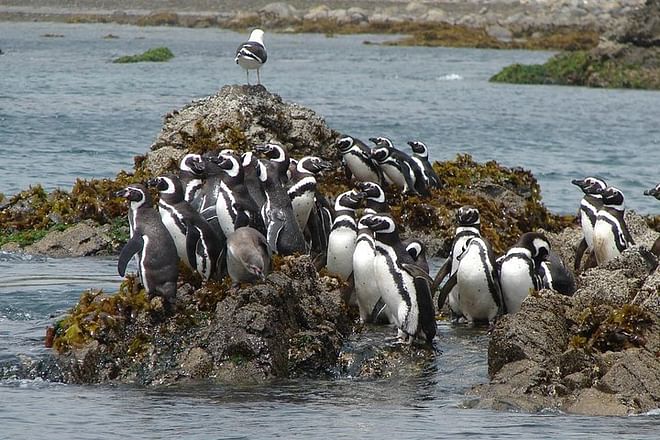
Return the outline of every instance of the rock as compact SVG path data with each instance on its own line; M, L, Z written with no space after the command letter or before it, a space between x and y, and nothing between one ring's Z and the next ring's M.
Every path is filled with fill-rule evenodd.
M319 5L308 10L306 14L304 14L303 19L306 20L315 21L320 20L327 19L329 15L330 9L327 5Z
M507 42L511 41L513 36L512 32L508 29L502 26L498 25L492 25L485 28L488 35L500 41Z
M213 96L191 103L166 120L148 155L148 164L156 160L151 158L160 148L169 147L171 152L176 150L205 151L213 149L233 148L241 151L261 143L273 141L281 143L296 157L308 154L315 154L327 159L335 157L336 153L333 144L340 134L329 129L322 118L313 111L294 103L283 102L279 96L270 93L262 86L233 85L224 87ZM166 156L159 161L167 160Z
M30 254L46 255L53 257L77 257L99 255L108 255L116 252L116 245L109 234L110 232L110 226L106 224L101 226L90 220L86 220L63 231L54 231L50 233L44 238L33 244L26 247L23 251Z
M439 8L431 8L422 18L423 21L434 22L448 22L448 15L443 9Z

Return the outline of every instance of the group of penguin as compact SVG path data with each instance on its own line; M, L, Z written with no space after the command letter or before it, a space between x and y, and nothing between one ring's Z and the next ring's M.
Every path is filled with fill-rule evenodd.
M165 174L142 184L130 185L115 194L130 201L129 212L130 239L120 253L117 271L124 277L128 263L136 255L140 281L150 296L162 296L169 307L174 305L180 260L206 280L230 277L235 285L263 280L270 271L272 255L312 254L328 271L346 281L352 287L350 301L358 307L362 323L394 324L399 340L410 343L418 339L431 345L436 333L434 293L438 288L437 307L442 308L446 300L453 320L465 319L468 323L488 322L505 313L515 313L530 293L545 287L570 295L575 289L575 279L541 232L527 232L502 256L496 259L488 240L480 234L480 211L467 205L457 210L455 234L447 260L433 279L430 275L424 247L420 240L401 240L395 219L390 215L383 185L394 185L405 194L430 195L432 189L443 185L430 163L427 148L422 142L410 141L411 155L396 148L388 137L370 138L372 149L355 137L345 136L335 143L346 172L355 187L335 197L334 207L318 189L316 177L332 167L332 163L311 155L297 160L290 157L285 147L276 143L257 145L254 150L239 154L230 149L206 154L185 154L180 162L178 174ZM576 250L576 271L584 252L588 250L599 265L615 257L633 241L623 219L623 194L600 179L590 177L572 182L585 192L579 209L584 238ZM154 209L149 186L159 191L158 210ZM645 193L660 198L660 185Z

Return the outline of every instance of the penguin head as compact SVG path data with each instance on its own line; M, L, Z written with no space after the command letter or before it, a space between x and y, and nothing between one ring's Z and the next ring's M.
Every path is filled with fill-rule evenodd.
M341 153L345 153L347 152L353 147L354 143L354 138L350 137L349 135L338 140L336 144L337 147Z
M364 193L359 191L354 190L350 190L343 193L338 196L335 202L335 211L345 210L347 209L354 210L358 208L361 200L364 196Z
M116 192L114 196L124 198L131 202L134 207L138 207L144 205L151 206L151 198L150 194L148 190L144 185L140 184L134 184L126 187Z
M374 138L369 138L370 141L374 143L377 147L394 148L392 142L389 138L385 137L372 137Z
M235 177L239 175L241 171L242 167L241 163L237 157L233 154L225 154L221 153L216 157L208 159L217 165L222 170L230 176Z
M269 160L276 162L287 162L288 167L289 158L288 154L285 148L281 145L274 143L266 143L255 146L255 151L265 155Z
M179 167L181 171L186 171L192 173L196 175L202 175L204 171L204 163L200 154L186 154L182 159L180 163Z
M655 186L655 187L648 190L644 191L644 195L651 196L655 197L656 199L660 200L660 183Z
M181 183L179 179L176 175L170 174L165 174L167 175L157 177L149 180L146 185L149 187L154 187L163 195L177 195L182 196L182 188Z
M296 166L297 171L302 173L306 172L308 173L317 174L332 168L332 163L328 161L324 160L319 157L315 156L306 156L299 160Z
M428 149L426 145L422 142L418 141L409 141L408 144L411 148L414 153L420 156L424 157L428 157Z
M412 239L406 246L406 250L412 257L416 262L420 257L425 255L425 247L422 242L416 239Z
M520 248L527 249L530 253L532 258L536 263L538 265L548 257L551 247L549 242L545 235L539 232L527 232L521 236L516 246Z
M601 194L602 199L604 205L610 208L620 211L624 211L624 196L622 191L615 187L610 186L605 189Z
M373 214L364 220L364 224L376 234L386 234L393 233L397 231L396 224L393 218L386 214Z
M474 226L478 227L480 224L480 215L478 209L474 207L465 205L459 208L456 213L456 221L457 225L462 226Z
M368 198L380 203L385 203L385 194L380 185L373 182L366 181L362 182L357 182L355 187L361 191L364 195L364 198Z
M382 163L386 161L390 156L390 150L386 147L378 147L371 149L369 156L374 160L379 163Z
M600 195L607 186L606 182L602 179L595 177L590 176L583 179L575 179L571 181L571 183L581 188L585 194L594 195Z

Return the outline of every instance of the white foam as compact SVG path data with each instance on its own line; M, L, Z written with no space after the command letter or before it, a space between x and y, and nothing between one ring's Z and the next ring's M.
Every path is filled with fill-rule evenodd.
M448 74L438 77L438 80L443 81L449 81L462 80L463 78L461 75L453 73L449 74Z

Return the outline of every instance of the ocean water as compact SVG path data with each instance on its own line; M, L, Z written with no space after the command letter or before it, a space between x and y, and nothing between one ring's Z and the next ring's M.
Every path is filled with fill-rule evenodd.
M467 329L439 323L439 354L420 371L405 371L391 379L359 380L340 374L333 379L283 381L267 386L236 386L201 383L173 387L81 386L23 379L11 372L27 360L49 355L42 343L47 325L74 305L83 290L92 287L115 291L120 281L114 258L55 259L0 253L0 388L0 438L17 439L139 438L232 439L278 438L591 438L656 439L660 413L616 418L570 416L550 411L540 414L473 410L465 390L487 380L487 336L482 329ZM658 201L640 194L660 181L660 94L655 92L489 84L486 80L506 64L543 62L551 52L473 50L438 48L401 48L362 44L363 40L380 41L393 38L375 35L328 38L321 35L279 35L265 34L270 59L261 72L265 86L283 98L316 109L334 129L362 138L385 135L403 146L408 139L423 139L430 147L433 160L451 159L458 153L471 153L479 162L494 159L506 165L530 168L540 181L545 204L556 213L575 213L581 195L570 179L597 173L625 191L628 207L643 213L660 212ZM233 63L233 51L246 35L214 29L142 28L125 26L34 23L0 23L0 191L9 195L38 182L48 189L70 187L76 178L112 177L121 169L132 169L132 157L145 152L159 131L164 114L218 90L223 85L245 81L245 73ZM177 57L167 63L117 65L110 62L114 57L141 52L155 46L168 46ZM369 329L351 343L385 344L388 329Z

